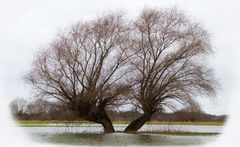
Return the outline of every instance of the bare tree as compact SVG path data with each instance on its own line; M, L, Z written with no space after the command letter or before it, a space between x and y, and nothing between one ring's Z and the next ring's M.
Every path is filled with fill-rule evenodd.
M24 112L27 104L27 100L26 100L22 98L17 98L13 100L10 104L10 108L11 112L15 115L22 115Z
M153 9L145 9L137 19L129 25L126 25L121 15L115 14L107 15L85 23L80 23L73 25L69 31L65 33L59 34L57 39L47 48L43 51L39 53L33 64L33 68L26 76L27 81L31 83L35 88L38 94L48 98L57 100L61 107L63 106L67 109L73 111L83 118L87 120L102 124L105 132L115 132L112 123L105 111L108 108L116 107L128 101L124 98L129 98L136 107L142 111L142 116L131 122L125 130L127 132L134 132L141 128L156 112L162 112L166 107L173 108L176 103L184 105L197 105L193 98L198 95L215 96L216 82L211 68L207 66L206 57L211 51L210 43L208 34L206 30L198 24L194 23L187 19L185 15L176 8L155 10Z
M176 8L172 8L170 9L162 9L158 10L154 9L145 9L135 22L132 25L132 32L130 36L129 50L128 53L132 55L129 59L130 64L135 68L134 73L137 84L133 87L134 91L131 96L134 105L142 110L143 114L138 118L129 124L129 125L125 130L125 132L134 132L138 130L143 126L145 122L150 120L154 113L163 111L167 107L172 108L177 102L183 105L193 104L194 97L198 95L215 96L216 84L211 68L207 66L206 57L211 51L208 33L199 24L191 22L183 13Z
M39 54L33 64L32 70L26 75L26 79L35 87L37 93L49 98L53 98L63 103L67 109L76 112L81 117L87 120L102 124L105 132L115 132L111 121L105 111L108 106L115 106L120 104L118 100L122 98L124 94L128 92L129 88L127 81L122 79L129 73L126 67L125 46L127 44L128 30L120 14L110 14L85 23L80 23L73 25L67 33L60 33L55 41L44 51Z

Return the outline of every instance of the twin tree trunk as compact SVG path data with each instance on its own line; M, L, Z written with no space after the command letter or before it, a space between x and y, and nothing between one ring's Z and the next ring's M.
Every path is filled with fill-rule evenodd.
M78 114L78 115L86 120L101 124L103 127L105 133L114 133L115 131L112 122L106 112L104 108L104 104L100 104L97 108L90 104L82 101L75 110ZM138 118L130 123L124 131L126 133L134 133L138 131L145 123L151 119L153 113L149 113L145 112Z
M124 131L126 133L134 133L138 131L145 123L151 119L151 115L147 114L144 114L138 118L130 123ZM99 120L95 121L96 122L102 124L105 133L113 133L115 132L112 122L104 110L103 112L102 110L101 117Z
M114 127L113 126L112 122L106 113L105 110L101 110L103 111L99 111L96 115L96 116L85 119L91 121L98 123L102 125L104 130L104 133L114 133L115 131ZM144 114L138 118L130 123L124 131L126 133L134 133L138 131L146 122L150 120L152 115L148 114Z

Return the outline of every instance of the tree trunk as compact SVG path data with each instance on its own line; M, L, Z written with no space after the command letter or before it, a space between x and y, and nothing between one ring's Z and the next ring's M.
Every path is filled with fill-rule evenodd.
M103 111L102 110L98 116L98 118L97 122L101 124L102 124L103 128L104 128L104 132L107 133L114 133L115 132L112 122L104 110Z
M150 120L151 116L152 115L146 114L144 114L138 118L130 123L124 131L124 132L129 133L134 133L138 131L146 122Z
M104 109L103 105L101 105L96 109L92 109L92 107L90 103L82 102L81 105L78 106L76 111L80 117L81 117L86 120L101 124L103 126L105 134L106 133L111 133L115 132L113 125L110 119Z
M101 122L102 125L104 129L104 133L114 133L115 132L112 122L108 119L104 119L105 120L101 120L100 124Z

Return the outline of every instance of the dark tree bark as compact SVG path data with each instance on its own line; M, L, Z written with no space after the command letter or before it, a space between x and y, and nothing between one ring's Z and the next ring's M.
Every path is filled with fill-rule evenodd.
M146 122L150 120L152 115L150 114L143 114L143 115L131 122L124 131L124 132L129 133L134 133L138 131Z
M115 132L113 125L110 119L106 113L107 112L103 111L101 113L100 111L100 116L101 116L98 121L101 125L102 123L103 129L104 127L104 132L107 133L111 133Z

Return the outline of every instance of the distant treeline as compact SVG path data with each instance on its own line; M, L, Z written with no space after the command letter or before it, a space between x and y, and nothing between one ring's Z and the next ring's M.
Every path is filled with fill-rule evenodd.
M179 110L172 113L159 113L155 114L155 115L151 121L181 121L200 122L205 122L209 121L216 122L225 122L225 121L227 117L226 115L215 115L207 114L203 112L187 112L183 110ZM116 121L119 120L121 120L126 121L131 119L127 119L129 118L133 118L131 120L138 117L139 115L140 117L140 113L138 112L126 111L128 112L112 112L109 114L112 119Z
M151 120L152 121L186 121L197 122L201 121L203 122L207 121L218 122L224 122L226 119L226 115L219 115L221 116L206 114L206 113L186 112L176 111L178 112L170 113L166 113L156 114L156 117ZM16 115L15 113L15 118L19 120L83 120L82 118L69 111L52 111L48 113L42 113L30 114L24 113ZM110 117L113 121L130 121L139 116L140 116L140 113L138 112L127 111L121 112L111 111L107 111Z
M37 99L31 102L27 102L26 100L22 99L16 99L11 102L10 107L12 112L14 116L17 120L85 120L80 117L74 113L70 111L62 109L60 109L54 105L55 104L41 99ZM215 115L207 114L201 111L198 111L187 108L172 112L174 113L156 113L152 120L150 121L181 121L200 122L204 122L208 121L213 122L224 122L228 116L224 115ZM124 111L120 111L108 110L106 111L111 119L111 120L116 121L131 121L135 119L141 115L141 112L137 111L138 110Z

